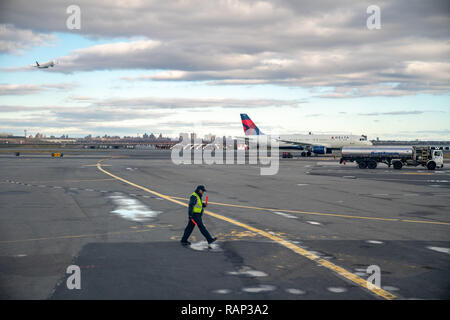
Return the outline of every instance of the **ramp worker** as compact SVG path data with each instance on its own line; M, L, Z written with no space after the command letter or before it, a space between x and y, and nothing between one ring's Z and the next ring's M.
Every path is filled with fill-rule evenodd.
M217 238L213 238L208 231L202 222L203 208L206 207L206 203L202 202L202 197L206 190L203 185L198 185L194 193L191 194L189 202L189 208L188 210L189 220L184 232L184 234L180 242L184 245L189 245L191 244L188 239L192 232L195 226L197 226L202 234L206 239L209 245L218 239Z

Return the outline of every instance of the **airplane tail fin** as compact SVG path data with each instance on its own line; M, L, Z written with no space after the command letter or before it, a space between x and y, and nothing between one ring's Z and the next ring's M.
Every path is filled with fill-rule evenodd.
M39 67L40 66L38 62L36 60L36 65Z
M247 135L263 135L263 134L250 118L247 114L240 114L243 127L246 136Z

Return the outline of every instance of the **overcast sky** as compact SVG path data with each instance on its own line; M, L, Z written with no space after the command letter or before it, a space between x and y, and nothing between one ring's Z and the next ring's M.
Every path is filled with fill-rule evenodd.
M133 135L153 132L175 137L181 132L197 131L201 134L243 135L239 114L246 112L265 133L337 132L369 135L369 139L429 139L450 140L450 1L208 1L193 0L171 1L75 1L81 11L81 29L69 30L66 23L70 15L66 11L73 1L49 0L30 1L0 1L0 131L22 135L25 128L30 134L40 133L78 137L88 135ZM381 29L368 29L367 22L373 13L366 13L370 4L380 7ZM36 60L42 63L55 59L56 66L45 70L30 67Z

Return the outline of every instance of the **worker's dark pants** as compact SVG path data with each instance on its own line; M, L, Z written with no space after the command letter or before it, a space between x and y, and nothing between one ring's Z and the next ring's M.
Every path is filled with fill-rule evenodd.
M209 244L212 240L212 238L202 221L202 213L194 213L193 216L193 220L194 220L203 236L205 237ZM185 229L184 234L181 240L182 242L186 242L189 237L191 234L195 226L194 222L190 219Z

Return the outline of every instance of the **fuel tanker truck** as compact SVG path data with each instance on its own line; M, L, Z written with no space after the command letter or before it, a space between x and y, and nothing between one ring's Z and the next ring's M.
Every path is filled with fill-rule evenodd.
M428 168L430 170L443 167L443 150L435 150L430 147L408 146L363 146L359 147L355 146L351 146L347 147L343 147L341 151L342 156L339 163L356 162L360 169L375 169L378 163L385 163L389 167L393 166L397 170L401 169L404 165L411 166L417 166L421 165Z

